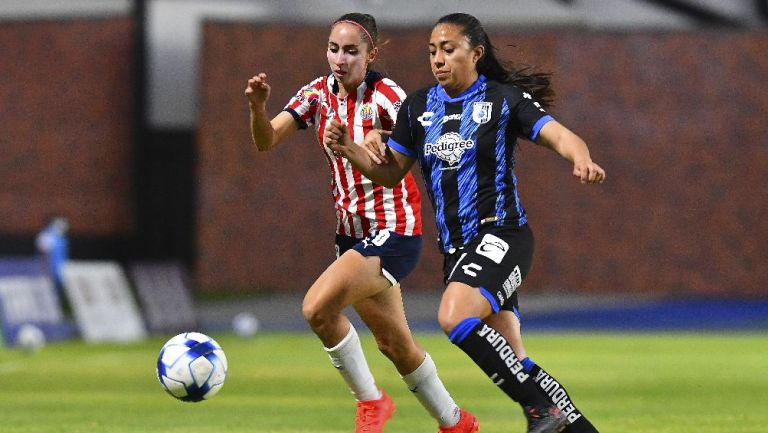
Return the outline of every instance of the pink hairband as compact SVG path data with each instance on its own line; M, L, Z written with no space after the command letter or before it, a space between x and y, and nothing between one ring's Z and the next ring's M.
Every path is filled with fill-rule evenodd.
M334 27L336 24L343 23L347 23L352 24L360 28L365 34L371 43L372 47L371 51L375 50L376 49L376 45L371 36L369 32L360 23L350 20L339 20L334 23Z

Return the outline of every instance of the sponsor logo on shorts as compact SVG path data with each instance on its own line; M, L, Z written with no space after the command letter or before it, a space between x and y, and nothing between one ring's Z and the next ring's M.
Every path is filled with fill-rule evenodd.
M509 249L509 244L502 239L492 234L485 234L481 242L476 249L476 253L486 257L498 264L500 264Z
M379 247L383 246L390 237L390 231L386 230L377 230L367 237L362 240L364 248L373 245Z
M519 266L515 266L515 267L503 284L502 287L508 300L512 295L522 282L522 278L521 273Z

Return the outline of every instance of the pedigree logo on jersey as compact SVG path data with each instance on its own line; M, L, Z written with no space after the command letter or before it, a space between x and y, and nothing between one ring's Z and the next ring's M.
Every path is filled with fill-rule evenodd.
M455 132L450 132L441 136L436 143L425 143L425 155L435 155L440 159L452 165L456 164L461 158L465 151L474 147L474 141L470 139L464 140L462 136Z

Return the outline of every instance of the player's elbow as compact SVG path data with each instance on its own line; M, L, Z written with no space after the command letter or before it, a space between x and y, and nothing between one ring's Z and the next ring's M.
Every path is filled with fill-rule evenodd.
M252 142L255 146L259 152L264 152L272 150L277 144L274 140L269 140L253 138Z
M393 188L399 185L401 179L391 176L381 176L377 179L371 179L375 182L387 188Z

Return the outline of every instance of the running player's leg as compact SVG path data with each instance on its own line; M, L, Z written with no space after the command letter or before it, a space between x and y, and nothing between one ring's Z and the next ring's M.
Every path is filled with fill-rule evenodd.
M343 313L343 309L367 297L372 296L388 287L389 282L380 276L377 265L353 250L349 250L343 254L326 269L310 288L305 296L302 307L304 318L322 342L333 364L344 378L356 399L362 401L379 399L381 395L370 372L356 331L348 319Z
M565 414L568 422L565 433L595 433L599 432L575 405L562 384L528 357L523 346L521 331L520 318L512 311L502 310L497 314L492 316L486 320L489 325L500 331L521 359L525 371L531 375L539 390L543 394Z
M375 381L367 363L357 332L342 311L346 307L388 288L391 284L380 275L378 261L364 257L354 250L348 250L329 266L311 287L305 296L303 304L304 317L323 343L333 365L341 375L357 400L357 411L355 421L355 432L381 433L386 423L391 417L395 409L394 403L384 391L376 387Z
M356 244L353 248L379 265L378 273L389 281L390 286L377 294L356 303L354 307L373 334L381 352L391 360L407 385L417 399L438 422L441 432L460 433L472 433L479 428L475 417L469 413L459 409L438 376L436 367L432 359L416 342L411 333L406 319L399 282L416 266L421 249L421 237L403 236L392 233L379 231L373 234L363 242Z
M521 361L499 331L483 322L493 313L488 301L479 289L460 282L451 282L444 292L438 313L438 321L452 342L460 348L480 367L503 392L522 405L544 405L548 403L538 391L529 374L524 372Z
M454 431L473 432L472 425L477 425L472 414L464 413L465 420L462 420L462 412L439 378L435 364L430 356L416 343L407 324L399 283L376 295L355 304L355 309L374 335L380 351L391 360L412 393L432 417L437 421L441 428L447 429L454 427L461 421L468 425L465 429Z
M444 269L447 286L441 301L438 317L439 323L451 341L464 351L491 379L500 389L524 408L529 422L529 432L553 432L562 427L565 419L560 412L539 390L530 374L523 369L522 359L515 350L522 350L521 341L509 341L487 320L500 311L502 307L516 304L516 291L529 267L532 254L532 235L527 227L492 227L484 229L474 240L455 253L447 256ZM532 419L531 412L537 415Z

